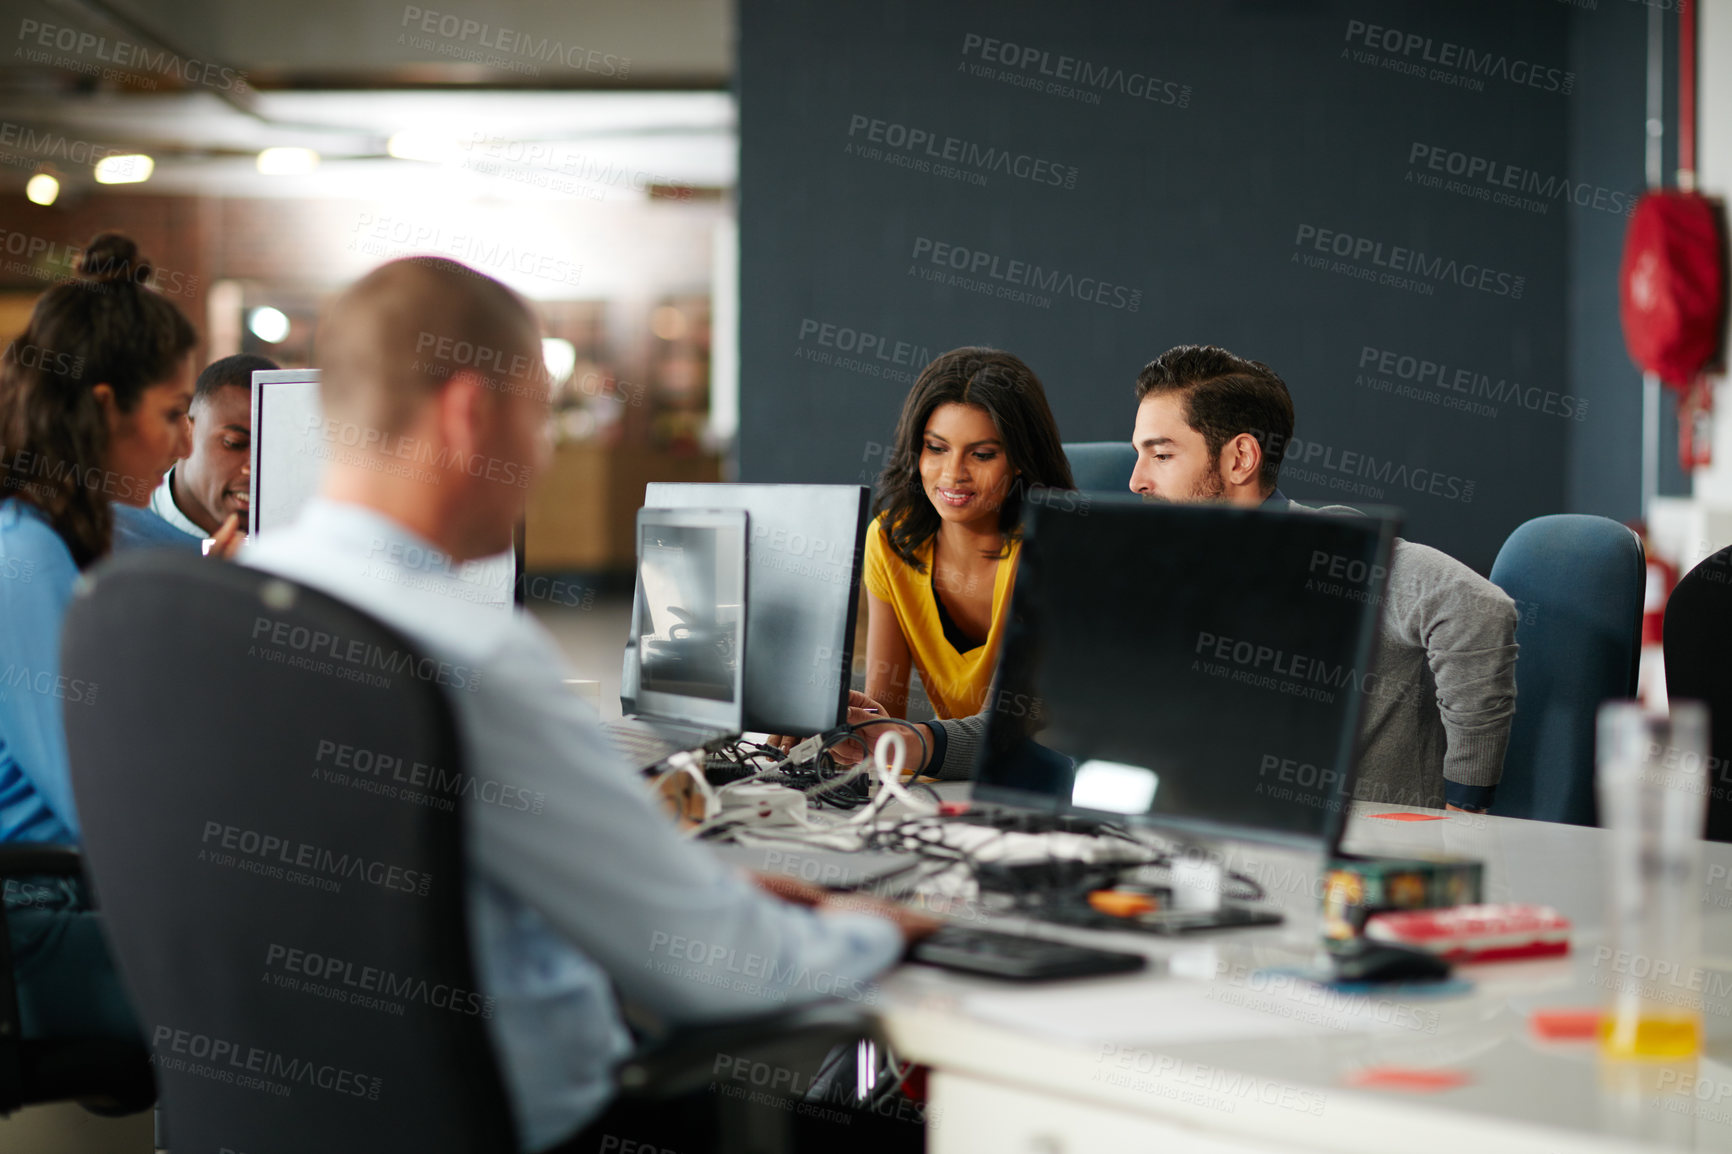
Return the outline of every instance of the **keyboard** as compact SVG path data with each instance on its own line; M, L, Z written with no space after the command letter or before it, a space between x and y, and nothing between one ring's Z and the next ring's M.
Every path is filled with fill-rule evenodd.
M1003 980L1033 982L1137 971L1145 969L1148 959L1142 955L994 931L948 925L913 945L909 953L909 961Z
M687 731L671 727L664 731L631 717L604 723L602 727L614 747L624 755L628 762L641 768L648 768L681 751L698 749L723 733L694 729Z
M627 722L608 722L603 727L612 744L632 763L641 766L654 765L678 750L674 745L646 727Z

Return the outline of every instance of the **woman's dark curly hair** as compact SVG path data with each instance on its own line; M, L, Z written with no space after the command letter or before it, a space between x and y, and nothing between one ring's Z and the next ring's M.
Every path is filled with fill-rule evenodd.
M109 447L109 424L93 387L108 383L120 412L131 412L148 387L172 379L197 342L194 328L175 305L147 286L153 271L130 238L118 233L99 234L83 252L77 278L52 287L37 300L26 328L0 357L0 499L16 497L40 508L82 569L109 552L113 518L104 477Z
M1021 359L1007 352L983 347L963 347L939 355L922 372L905 400L894 437L894 444L878 480L874 514L883 513L886 538L894 553L920 573L926 568L916 555L934 538L942 522L922 483L920 468L927 423L937 407L951 403L976 406L986 411L993 421L1012 469L1017 472L999 510L999 528L1005 537L1005 548L997 556L1007 556L1009 545L1019 535L1022 504L1028 492L1044 488L1075 489L1055 421L1039 378Z

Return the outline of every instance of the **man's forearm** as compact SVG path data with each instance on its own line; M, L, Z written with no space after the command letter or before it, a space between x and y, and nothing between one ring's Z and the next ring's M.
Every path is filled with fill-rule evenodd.
M968 780L972 775L978 748L985 732L987 715L983 712L966 718L931 722L925 727L930 731L928 764L924 769L925 774L943 780Z

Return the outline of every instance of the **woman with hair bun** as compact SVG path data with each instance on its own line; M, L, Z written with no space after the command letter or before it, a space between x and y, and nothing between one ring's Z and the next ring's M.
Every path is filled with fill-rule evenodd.
M161 476L188 447L187 409L193 393L194 329L177 307L148 286L152 271L128 237L105 232L83 252L78 278L50 288L35 304L26 328L0 355L0 649L11 689L0 696L0 843L77 844L79 832L67 764L65 722L90 701L81 685L60 679L59 648L63 620L78 574L112 551L119 526L137 525ZM139 1037L139 1029L107 953L98 922L80 885L43 879L38 884L8 883L5 898L24 1037Z

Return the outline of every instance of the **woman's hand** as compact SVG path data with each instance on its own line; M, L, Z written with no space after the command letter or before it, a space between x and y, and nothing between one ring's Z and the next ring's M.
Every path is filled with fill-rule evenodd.
M894 728L912 739L909 746L910 760L918 760L921 752L913 746L924 738L926 750L931 748L932 735L926 726L915 726L921 738L914 738L905 725L871 724L890 716L887 708L862 692L850 690L847 718L849 724L861 728L852 738L842 741L830 750L831 757L840 764L855 765L875 746L880 735ZM917 772L927 767L923 759L917 764L907 765L906 770Z
M238 553L246 538L246 534L240 531L238 513L231 513L211 538L211 545L206 555L231 561Z

